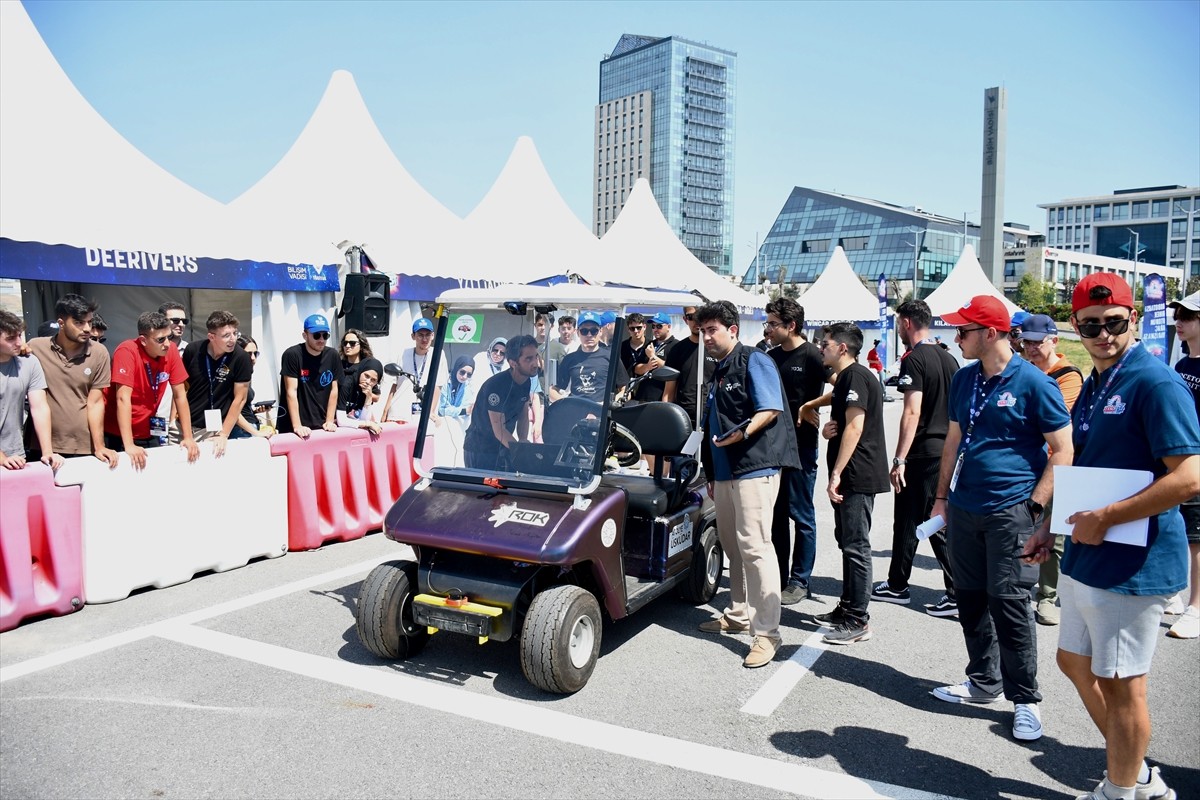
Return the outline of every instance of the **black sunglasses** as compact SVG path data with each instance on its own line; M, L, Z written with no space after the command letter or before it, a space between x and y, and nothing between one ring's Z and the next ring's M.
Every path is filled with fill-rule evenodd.
M967 335L972 332L982 330L987 330L987 326L978 326L973 328L963 327L957 327L956 329L957 333L960 338L966 338Z
M314 332L309 334L315 339L325 340L329 338L331 334L327 331L322 332Z
M599 328L581 328L577 330L581 336L595 336L599 334Z
M256 359L260 356L258 351L251 351L247 352L247 354L250 358L255 359Z
M1082 322L1076 318L1075 322L1079 335L1083 338L1090 339L1099 338L1102 329L1112 336L1116 336L1126 333L1129 327L1130 316L1118 319L1113 319L1103 322Z
M173 325L187 325L189 321L188 318L168 318L168 321Z
M107 337L103 336L98 338L94 340L100 343L106 343L107 339Z
M359 345L361 343L357 340L345 340L342 344L343 347L350 347Z
M663 323L653 323L653 327L656 329L667 327L668 327L668 325Z
M685 321L694 321L695 317L695 313L690 313L688 314L684 314L684 317Z

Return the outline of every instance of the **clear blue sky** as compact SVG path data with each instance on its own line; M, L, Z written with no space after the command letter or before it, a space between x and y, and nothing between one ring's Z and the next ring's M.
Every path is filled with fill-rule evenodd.
M121 134L163 167L217 200L230 201L259 180L285 154L314 110L334 69L349 69L386 140L410 173L453 212L464 217L488 191L519 135L531 135L559 191L584 224L590 224L592 122L600 61L624 33L683 36L737 52L735 269L741 273L752 260L755 232L765 235L793 185L831 190L978 220L983 90L1004 84L1009 96L1006 219L1045 227L1038 203L1138 186L1200 183L1200 1L1156 2L602 2L179 2L25 0L25 6L48 45L84 96Z

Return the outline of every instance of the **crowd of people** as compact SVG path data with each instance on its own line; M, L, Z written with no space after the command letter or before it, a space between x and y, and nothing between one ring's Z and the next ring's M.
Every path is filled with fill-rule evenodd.
M1172 371L1135 340L1137 312L1127 283L1101 273L1081 280L1073 292L1071 324L1092 359L1090 370L1058 353L1058 323L1043 315L1011 318L1000 300L983 294L941 319L955 327L965 367L930 332L933 319L927 303L909 299L896 309L902 403L895 448L888 461L879 363L862 366L863 331L849 321L826 325L815 342L805 336L805 309L789 297L768 303L761 348L743 345L737 308L725 301L682 309L689 335L676 340L668 315L628 314L625 340L614 343L615 314L585 309L574 316L536 316L533 335L493 338L482 352L431 365L435 326L427 317L415 321L388 397L380 397L385 369L362 330L348 329L334 352L328 318L314 313L303 323L302 340L281 354L279 408L273 429L257 414L250 385L260 348L230 312L214 311L206 318L206 339L185 343L186 308L173 302L138 317L137 335L107 350L95 303L73 293L57 301L55 325L25 344L21 317L0 310L0 467L17 470L33 459L57 469L66 458L93 456L115 467L121 451L141 470L148 450L176 441L194 461L205 439L219 457L229 439L360 425L378 434L381 420L419 415L431 381L435 422L463 425L466 467L495 470L515 441L538 442L545 406L570 396L601 401L610 384L620 393L636 378L633 400L677 402L707 430L700 452L729 568L731 602L722 614L699 627L712 634L751 634L745 667L770 664L781 646L781 606L817 599L811 587L817 544L815 491L820 438L826 441L827 492L842 564L840 596L831 610L814 616L828 645L852 645L872 638L870 602L909 604L913 562L920 538L929 538L946 591L927 614L958 620L964 639L966 680L933 689L936 699L967 704L1014 703L1012 736L1028 742L1043 736L1035 624L1059 626L1058 662L1107 743L1107 777L1087 799L1170 798L1162 776L1143 761L1151 733L1145 688L1163 614L1178 616L1168 635L1193 640L1200 628L1200 303L1171 302L1186 354ZM1070 535L1050 531L1055 466L1073 466L1151 472L1150 486L1127 498L1104 498L1069 515ZM873 581L870 539L875 498L893 492L892 554L886 580ZM1145 546L1105 540L1110 527L1146 519Z

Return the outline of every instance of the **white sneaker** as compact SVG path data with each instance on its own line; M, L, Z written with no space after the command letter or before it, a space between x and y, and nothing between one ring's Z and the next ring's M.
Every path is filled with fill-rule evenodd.
M1136 783L1135 788L1135 800L1176 800L1177 794L1163 781L1158 767L1150 767L1150 779L1145 783ZM1107 779L1107 771L1105 771L1104 778L1096 788L1091 793L1078 796L1076 800L1109 800L1110 796L1105 790L1105 786L1111 785Z
M1195 639L1200 637L1200 610L1195 606L1188 606L1167 632L1168 636L1179 639Z
M1164 609L1164 615L1179 615L1185 612L1184 604L1178 595L1174 595L1169 601Z
M1035 703L1015 703L1014 721L1012 730L1014 738L1023 741L1034 741L1041 738L1043 734L1043 728L1040 715L1039 705Z

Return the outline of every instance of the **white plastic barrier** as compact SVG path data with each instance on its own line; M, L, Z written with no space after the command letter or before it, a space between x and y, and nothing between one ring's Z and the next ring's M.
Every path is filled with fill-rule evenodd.
M93 458L68 459L56 476L57 485L79 485L82 490L82 523L84 594L87 603L111 602L125 598L135 589L148 586L160 588L188 581L198 573L209 570L224 571L246 565L253 557L279 557L287 552L287 459L272 457L267 439L245 439L230 442L222 459L213 458L210 442L201 442L201 458L189 464L184 449L174 446L148 450L146 469L136 472L124 453L116 470Z

